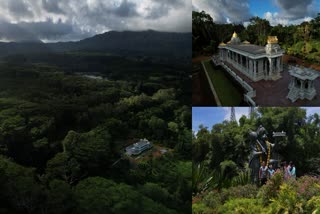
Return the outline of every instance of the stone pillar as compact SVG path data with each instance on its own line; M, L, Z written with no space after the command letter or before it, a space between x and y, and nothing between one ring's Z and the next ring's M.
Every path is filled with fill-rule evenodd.
M255 80L256 77L256 60L253 60L253 76Z
M271 76L272 72L272 58L268 58L269 64L269 76Z
M248 64L249 61L247 56L246 58L246 70L248 74L249 72L249 62Z
M292 83L293 87L296 87L296 78L294 76L293 81L293 85Z
M236 58L237 66L239 64L238 55L238 53L236 53Z

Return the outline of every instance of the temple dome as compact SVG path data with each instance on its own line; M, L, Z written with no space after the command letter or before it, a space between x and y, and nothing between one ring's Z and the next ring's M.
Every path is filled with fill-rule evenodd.
M233 36L232 34L232 38L237 38L238 36L236 32L234 30Z
M241 42L236 32L234 30L234 32L230 41L231 44L239 44Z

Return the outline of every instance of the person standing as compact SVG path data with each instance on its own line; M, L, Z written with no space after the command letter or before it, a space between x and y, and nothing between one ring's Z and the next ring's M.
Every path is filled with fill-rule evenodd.
M273 166L274 165L270 164L268 170L269 178L271 178L275 172L274 168L273 170Z
M284 180L288 180L290 178L289 165L288 166L287 162L285 162L284 167Z
M260 167L259 174L259 178L261 182L261 186L265 184L266 184L267 179L268 175L268 168L265 163L265 161L263 161L261 165L263 166Z
M289 170L290 174L290 177L294 179L296 179L296 169L294 163L290 162L290 172Z

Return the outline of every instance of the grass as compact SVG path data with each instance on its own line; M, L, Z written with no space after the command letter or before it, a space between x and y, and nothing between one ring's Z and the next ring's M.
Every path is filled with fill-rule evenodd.
M236 106L240 104L242 100L242 95L238 88L237 87L229 78L225 73L226 71L219 69L213 68L213 67L210 63L210 61L204 61L204 66L205 66L209 76L215 89L218 96L223 106Z

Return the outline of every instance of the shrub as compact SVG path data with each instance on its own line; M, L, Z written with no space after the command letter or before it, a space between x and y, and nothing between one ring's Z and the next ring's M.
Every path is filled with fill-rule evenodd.
M238 175L232 178L231 182L232 186L236 186L250 184L251 182L251 169L247 169L243 171L240 171Z
M215 209L221 205L222 205L223 201L222 200L221 193L220 193L213 191L211 192L209 192L203 199L204 204L209 207Z
M258 190L257 186L252 184L248 184L248 185L232 187L227 189L223 189L221 194L221 198L223 202L230 199L237 198L254 198L257 196Z
M265 185L261 187L258 193L258 198L260 198L262 200L264 205L266 205L269 203L271 199L276 197L281 185L283 182L283 173L280 171L276 171L273 176L269 179Z
M304 177L300 177L292 186L294 186L299 197L305 200L308 200L314 196L316 196L320 195L320 179L314 178L316 177L306 176L302 176Z
M209 192L203 199L203 203L207 206L215 210L221 206L224 202L232 199L241 198L255 198L258 192L258 189L256 185L248 184L249 185L233 187L227 189L223 189L220 193L216 191Z
M294 187L286 183L285 183L281 185L280 190L278 195L276 199L272 199L271 198L272 202L269 207L271 208L271 213L303 213L303 200L299 199L295 190Z
M313 196L307 203L306 209L307 213L320 214L320 196Z
M206 206L205 204L201 203L196 203L192 205L192 213L195 214L209 214L213 213L211 209Z
M258 199L241 198L237 198L237 199L228 200L224 205L220 207L217 213L224 213L243 214L251 214L262 213L266 213L267 210L263 206Z

